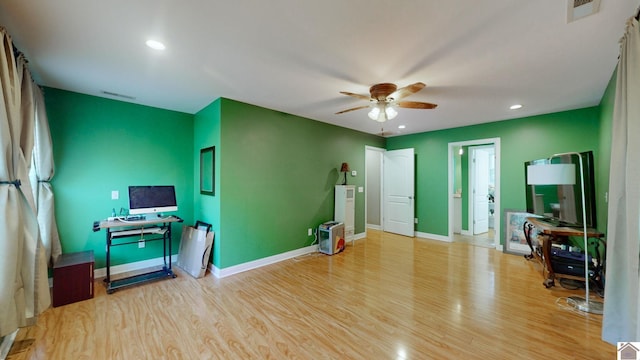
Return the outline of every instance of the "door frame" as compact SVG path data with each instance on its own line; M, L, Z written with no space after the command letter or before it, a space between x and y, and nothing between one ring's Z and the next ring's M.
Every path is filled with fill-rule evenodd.
M448 228L448 239L452 242L454 238L454 210L453 197L454 191L453 187L454 173L454 151L456 147L464 146L485 145L493 145L495 149L495 194L494 205L495 213L494 221L495 237L494 241L496 249L500 250L502 247L500 244L501 219L500 192L500 165L501 161L500 138L491 138L454 142L448 143Z
M475 196L474 192L476 180L475 173L477 171L475 162L470 159L473 151L491 148L495 148L495 145L487 144L488 145L469 146L469 156L470 160L468 163L468 176L469 178L467 191L469 195L468 197L469 201L467 205L468 205L468 226L469 235L474 236L475 228Z
M372 227L372 229L379 230L383 230L383 204L384 202L382 197L383 195L383 185L384 176L382 164L383 160L383 155L386 149L365 145L365 194L364 198L365 224L365 234L366 236L368 225L368 216L367 195L369 191L374 191L377 189L370 189L368 181L368 172L366 168L368 161L368 151L374 151L380 153L380 177L379 181L380 185L379 191L380 205L379 203L380 215L379 213L380 223L379 228Z

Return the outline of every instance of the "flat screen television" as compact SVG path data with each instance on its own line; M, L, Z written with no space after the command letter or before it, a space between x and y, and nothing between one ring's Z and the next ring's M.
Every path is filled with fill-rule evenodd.
M129 214L133 215L144 214L159 214L165 212L176 211L178 210L174 186L129 186Z
M578 155L561 155L552 159L550 163L559 164L575 164L575 185L532 185L526 184L527 174L527 166L532 165L548 164L550 159L541 159L525 162L526 208L529 213L540 215L547 221L557 226L583 227L582 200L581 196L582 192L580 180L580 169ZM583 170L585 193L586 223L588 227L596 228L596 214L594 164L593 151L579 153L583 162Z

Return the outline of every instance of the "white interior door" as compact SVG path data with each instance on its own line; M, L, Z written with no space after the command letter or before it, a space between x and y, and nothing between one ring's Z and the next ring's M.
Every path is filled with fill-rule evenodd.
M473 233L474 235L488 232L489 216L489 203L488 199L489 185L489 153L484 149L478 149L472 148L473 189L472 193L473 201Z
M414 161L414 149L405 149L388 151L384 153L383 164L383 230L389 232L395 233L408 236L414 236L414 174L415 168Z

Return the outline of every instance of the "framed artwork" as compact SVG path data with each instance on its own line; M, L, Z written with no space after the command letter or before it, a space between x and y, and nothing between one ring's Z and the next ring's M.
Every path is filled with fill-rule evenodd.
M528 217L536 217L538 216L521 210L508 209L504 209L503 234L503 252L518 255L528 255L531 253L531 249L528 243L527 243L524 231L524 224ZM534 226L531 232L531 237L532 241L536 239L537 235L537 230Z
M200 193L206 195L215 195L214 189L215 189L214 183L215 175L215 147L209 147L200 150Z

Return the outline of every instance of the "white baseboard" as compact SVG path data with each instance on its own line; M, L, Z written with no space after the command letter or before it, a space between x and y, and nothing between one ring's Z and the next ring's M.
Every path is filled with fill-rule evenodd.
M473 236L473 233L469 230L461 230L460 234L463 235L469 236Z
M153 267L158 266L164 265L164 257L155 258L136 262L135 262L112 266L110 270L110 275L114 275L122 273L140 270ZM106 267L102 268L96 269L94 271L94 279L106 277ZM177 254L171 255L171 261L173 265L177 260Z
M380 225L368 224L365 226L369 229L378 230L382 230L382 226Z
M351 240L351 242L358 240L360 240L366 238L366 232L361 232L363 233L354 234L354 235Z
M240 273L246 271L262 267L299 256L319 251L317 245L313 245L302 248L271 256L236 265L221 269L212 264L209 264L209 269L216 278L222 278Z
M419 238L422 238L434 240L446 242L452 242L452 240L450 237L441 235L427 233L419 232L415 232L415 236Z
M1 338L0 339L0 360L5 360L7 357L13 343L17 334L18 330L16 329L15 331Z

